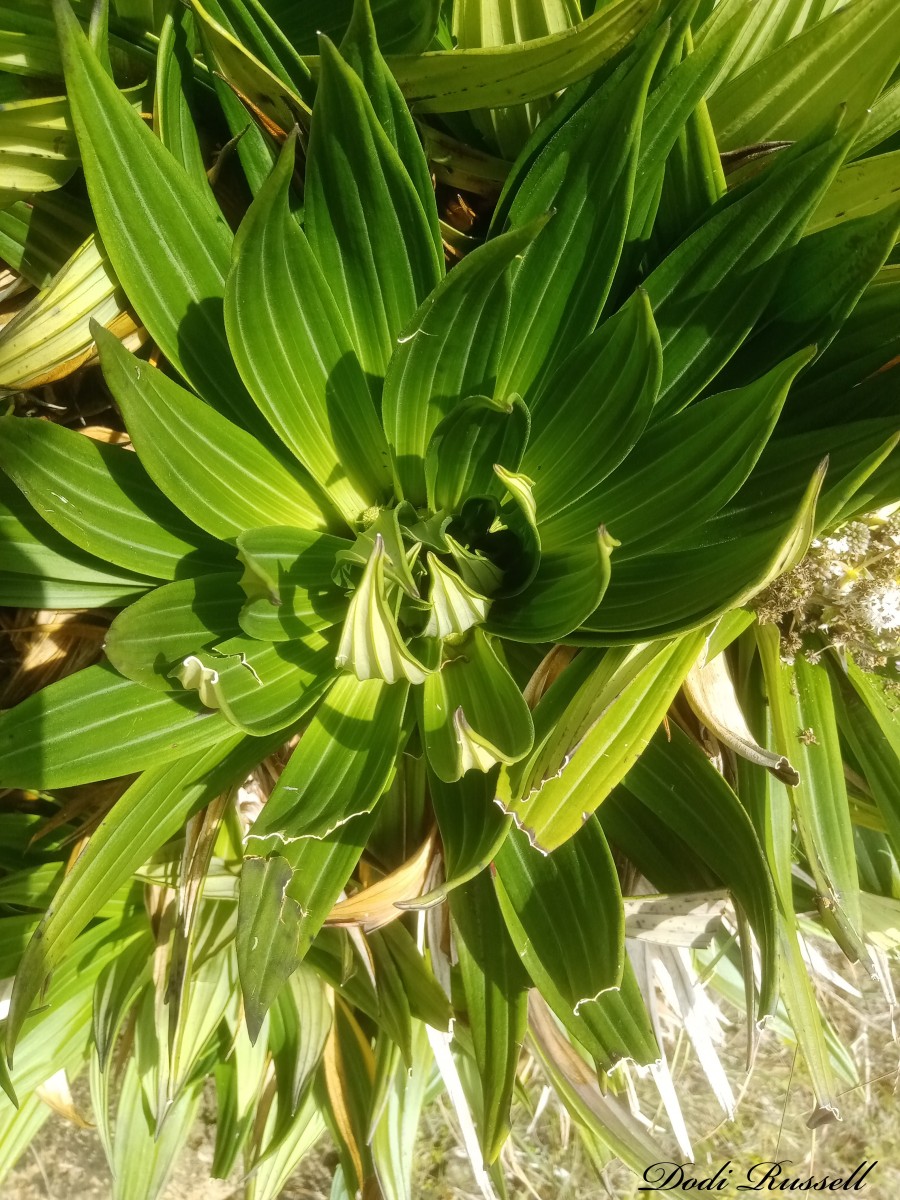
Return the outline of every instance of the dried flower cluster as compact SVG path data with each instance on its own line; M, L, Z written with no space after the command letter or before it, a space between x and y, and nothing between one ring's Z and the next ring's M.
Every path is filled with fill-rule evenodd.
M757 596L753 602L760 623L777 623L782 629L782 655L789 662L799 654L814 662L821 656L823 638L826 646L851 651L859 666L870 670L900 658L900 506L892 506L839 525L828 534L814 540L805 559Z

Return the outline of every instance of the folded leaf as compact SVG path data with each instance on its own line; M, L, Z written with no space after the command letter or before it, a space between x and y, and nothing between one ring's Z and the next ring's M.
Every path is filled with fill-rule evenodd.
M290 210L289 189L293 169L295 140L286 141L276 166L245 217L236 240L233 267L227 283L226 322L236 362L253 397L272 427L333 501L347 521L354 524L364 509L386 498L390 479L388 454L371 395L344 318L352 312L332 294L331 275L327 275Z

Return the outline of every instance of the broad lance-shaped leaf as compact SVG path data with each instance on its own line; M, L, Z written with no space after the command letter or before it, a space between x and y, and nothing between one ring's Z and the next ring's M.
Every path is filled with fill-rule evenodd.
M176 762L148 770L133 783L99 825L64 880L20 964L13 993L6 1033L8 1051L12 1048L44 980L64 958L75 939L123 884L171 837L178 833L187 819L211 801L219 792L243 779L261 756L276 749L277 740L252 741L232 732L215 745Z
M481 628L474 628L464 642L445 651L446 659L441 668L428 676L422 689L416 693L419 709L419 724L429 761L436 774L445 781L452 782L473 769L487 771L499 762L513 762L530 750L533 733L531 716L519 690L506 668L499 644L492 645Z
M90 49L67 0L53 0L73 119L93 207L102 241L126 295L167 359L176 365L205 399L245 428L264 429L235 370L225 335L222 305L232 237L224 218L213 211L204 188L191 178L147 126L119 90Z
M289 193L294 164L295 136L286 141L273 172L247 212L235 241L233 265L227 282L225 318L236 363L256 403L279 436L331 498L347 521L354 524L362 511L386 498L391 483L388 453L369 387L354 350L341 307L334 297L327 277L290 209Z
M895 245L900 227L900 206L893 204L872 215L848 221L802 238L791 252L783 281L750 337L723 373L725 381L739 382L759 376L761 370L783 359L801 347L815 344L820 356L842 327Z
M567 545L602 522L620 544L615 557L618 562L651 551L667 541L667 533L685 530L711 516L733 496L750 473L774 429L793 380L815 353L811 348L798 353L747 387L707 398L653 426L612 474L558 515L539 525L543 545Z
M504 341L497 388L499 396L517 392L527 396L590 333L598 320L613 279L626 233L638 152L640 127L649 82L662 49L664 35L658 36L625 75L618 71L547 146L522 184L511 207L509 221L515 229L556 208L556 215L540 232L526 252L513 282L508 330ZM559 154L559 140L565 141L566 155Z
M767 171L760 182L741 195L726 197L719 210L674 250L644 281L661 337L663 352L663 379L655 413L660 417L681 410L695 398L732 356L767 305L782 276L787 257L779 253L796 242L839 167L855 135L852 131L833 136L807 150L802 143Z
M496 1159L510 1130L510 1108L520 1053L527 1022L527 994L530 981L509 936L488 873L484 872L451 893L450 908L468 1021L472 1036L482 1094L480 1130L482 1150L488 1163Z
M900 39L893 0L860 0L819 21L765 55L717 89L709 102L719 145L725 151L766 141L796 140L808 134L830 116L836 102L845 103L851 120L863 116L891 77L900 59Z
M312 632L305 639L268 645L243 636L235 636L206 649L202 648L187 656L169 673L172 683L178 682L186 689L196 690L204 706L219 711L233 725L256 737L295 724L333 682L337 672L334 666L334 641Z
M534 577L522 591L515 595L495 600L489 613L487 627L491 632L526 642L552 641L570 634L580 626L601 603L611 578L611 555L619 543L609 535L603 525L593 534L589 534L575 544L543 551Z
M231 736L234 728L219 714L205 711L193 696L163 694L127 680L107 665L90 666L49 686L0 716L0 774L5 786L30 789L57 788L116 777L173 760L210 747Z
M599 823L592 817L572 840L552 854L543 855L531 846L523 833L513 829L497 856L494 883L503 916L519 957L540 992L562 1023L593 1055L600 1070L609 1070L622 1059L632 1059L643 1065L658 1059L658 1050L632 969L624 951L624 919L616 870Z
M243 530L271 524L291 523L314 531L338 520L303 479L294 474L253 436L208 406L159 371L134 357L111 334L94 326L93 332L100 350L102 368L142 462L159 489L201 528L219 538L230 539Z
M528 439L530 422L529 413L520 396L514 395L503 401L481 396L473 396L464 400L441 421L430 438L425 457L425 470L429 508L457 513L464 498L500 491L493 467L498 464L513 472L517 471Z
M345 63L328 38L320 38L321 67L311 125L305 182L304 221L311 248L331 285L341 312L347 314L353 345L364 371L382 379L399 333L443 276L443 253L434 233L435 212L429 217L404 164L377 117L360 78Z
M624 779L623 788L667 825L675 835L686 843L731 892L748 916L760 948L762 969L758 1017L773 1012L778 989L776 898L770 872L750 820L734 793L703 752L676 726L667 732L659 730Z
M696 628L743 604L780 575L798 563L808 548L816 527L816 507L827 465L823 463L813 474L799 502L779 521L744 531L743 516L738 509L723 538L721 525L712 544L702 544L705 528L718 526L715 518L694 532L699 545L659 551L625 561L619 566L602 603L570 639L577 644L596 645L633 644L635 636L662 638Z
M143 576L109 566L78 548L61 536L37 514L15 485L0 471L0 601L4 606L55 609L91 608L103 606L118 607L128 603L152 586L153 581Z
M147 687L169 692L173 690L170 671L188 655L221 641L238 630L238 616L244 597L236 571L199 576L177 581L157 588L119 613L107 632L104 648L107 658L123 676Z
M336 660L338 667L350 670L360 681L382 679L389 683L405 680L414 684L421 684L429 673L428 667L421 663L408 648L399 629L386 593L384 539L378 534L362 578L349 604Z
M573 836L637 760L654 733L703 644L704 634L701 630L637 654L610 674L599 672L599 687L586 680L584 693L573 701L582 715L574 728L564 721L546 747L542 770L517 784L512 793L509 779L502 779L498 799L535 846L549 853Z
M520 469L535 481L536 507L542 524L596 488L630 451L642 433L652 411L662 372L661 347L647 296L640 290L615 316L606 321L577 348L538 389L531 404L531 431Z
M652 0L615 0L572 28L518 45L434 52L425 57L413 54L392 56L388 62L405 96L420 111L441 113L467 111L477 108L496 108L549 96L592 73L626 47L657 10Z
M51 422L10 417L0 421L0 464L46 521L81 548L116 565L156 578L171 579L185 569L224 568L232 555L228 548L212 541L160 493L136 456L124 448L101 443Z
M370 831L372 810L388 785L394 767L408 690L405 684L390 686L377 679L362 683L346 675L337 681L308 726L249 836L244 866L255 864L242 876L239 905L239 962L251 1024L257 1029L278 985L295 968L324 921L358 859ZM259 933L258 923L270 911L282 912L285 923L276 956L270 956L267 938Z
M506 327L509 283L507 275L510 266L543 227L545 215L535 222L481 245L464 257L422 304L398 338L385 378L382 405L384 426L393 457L393 467L398 493L418 506L427 503L424 458L434 429L468 396L494 394L497 361Z
M359 78L369 99L375 116L396 150L417 193L439 257L443 255L440 229L429 165L414 121L397 82L385 63L379 47L385 43L377 33L370 0L358 0L353 6L353 13L340 46L340 55ZM321 25L318 31L333 36L327 28ZM421 7L433 7L428 0Z
M249 835L248 849L257 854L276 852L300 838L322 839L349 820L370 811L387 786L394 767L408 691L406 683L390 685L380 680L359 681L344 675L337 680L317 710Z
M336 554L353 546L348 540L288 526L271 526L240 534L237 539L238 555L245 568L240 584L246 599L239 616L240 626L247 635L265 641L286 641L306 636L313 630L326 628L339 622L347 612L347 601L344 592L333 584L333 573Z
M445 783L431 770L428 776L428 789L439 831L444 862L445 882L421 898L422 905L436 900L454 888L474 877L492 861L512 825L511 819L505 816L494 802L499 771L495 768L487 772L471 771L454 783Z

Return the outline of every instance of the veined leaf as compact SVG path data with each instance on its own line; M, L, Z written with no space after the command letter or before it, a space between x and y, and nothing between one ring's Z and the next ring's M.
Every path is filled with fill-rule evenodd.
M597 692L591 690L590 680L586 685L593 716L575 732L563 723L556 734L541 778L526 782L525 794L510 794L501 789L502 804L535 846L548 853L574 835L640 756L699 652L703 639L702 631L682 636L652 653L628 662L603 681Z
M289 208L288 191L293 168L294 138L285 144L275 169L246 215L236 240L234 262L227 286L226 321L238 366L256 402L277 433L330 496L347 521L354 524L364 509L386 497L390 480L388 454L371 395L329 283Z
M709 105L719 144L724 151L778 139L797 140L812 132L833 113L836 103L846 103L850 120L863 116L889 79L900 61L900 40L892 0L855 0L770 52L716 90ZM853 55L847 55L847 45L854 46Z
M95 328L104 374L123 413L129 431L143 463L161 491L202 528L218 538L229 539L244 531L261 525L291 523L310 530L323 529L330 519L327 504L323 506L313 490L251 435L203 403L158 370L131 356L109 333Z
M655 12L656 0L615 0L584 21L567 30L515 46L432 52L415 56L392 56L388 64L407 98L417 111L446 113L483 108L496 108L537 99L554 93L592 73L625 47Z
M776 899L769 870L748 816L729 786L698 747L677 727L671 727L669 734L657 733L624 780L623 787L682 838L730 890L739 904L745 909L760 946L762 971L758 1018L773 1012L778 993Z
M519 396L514 395L503 401L475 395L464 400L445 417L435 429L429 441L425 461L426 482L430 509L456 513L467 496L495 493L501 488L493 469L496 463L515 473L518 469L529 434L530 419L528 410Z
M39 516L15 485L0 472L0 589L4 605L38 608L53 607L63 609L75 607L119 606L138 596L152 584L149 578L109 566L78 548L60 535Z
M251 832L248 845L252 854L286 853L285 847L302 838L322 839L353 818L369 812L388 786L397 755L401 723L405 709L408 689L404 684L388 685L379 680L361 682L347 675L336 681L309 724Z
M427 298L400 337L385 378L383 400L384 425L393 456L395 479L400 494L415 504L425 504L427 496L423 460L434 429L468 396L493 394L498 356L506 327L508 299L507 269L538 233L542 220L496 239L470 252Z
M78 149L72 129L68 100L64 97L22 99L0 104L0 205L5 207L19 198L26 198L36 193L57 189L67 182L78 167Z
M220 740L219 744L171 764L146 771L121 797L110 814L102 821L63 882L36 935L30 943L18 971L7 1027L7 1048L12 1048L44 979L64 957L78 935L141 864L181 828L186 819L205 805L219 792L242 778L268 746L233 734Z
M714 515L743 484L771 435L795 376L812 358L814 349L805 349L781 363L757 381L741 389L707 398L654 425L613 473L553 519L540 523L541 540L551 546L570 543L602 521L621 545L616 552L616 562L652 551L669 540L666 535L676 527L687 532L692 526Z
M495 1161L510 1130L510 1108L519 1058L527 1021L527 994L530 981L509 936L489 877L484 873L451 893L450 906L468 1019L472 1035L482 1094L480 1130L482 1150L487 1162Z
M844 221L870 215L896 202L897 189L900 184L900 150L846 164L838 173L813 212L807 227L807 233L811 234Z
M47 687L0 716L0 777L6 787L54 788L111 778L143 769L212 747L231 735L231 727L221 715L207 712L192 697L167 695L122 678L109 666L99 665L86 668Z
M644 281L661 337L663 352L663 380L656 410L659 416L677 411L694 399L731 357L767 305L782 276L786 258L778 253L798 240L805 225L834 176L854 137L846 132L775 164L756 187L738 199L727 198L725 205L673 251Z
M321 40L321 70L311 127L305 186L304 220L309 243L348 323L348 332L364 372L383 378L397 337L443 275L443 256L435 233L436 211L427 216L421 198L395 147L381 125L359 77L347 66L327 38Z
M442 854L444 858L446 882L421 898L423 905L438 899L447 892L474 877L492 861L513 823L494 804L498 770L489 772L471 771L454 784L447 784L434 774L429 772L429 793L440 833Z
M646 293L638 292L615 316L606 321L570 355L535 394L531 407L531 431L521 470L535 481L535 499L541 526L597 487L631 450L648 421L662 374L661 348Z
M232 238L224 218L214 214L203 188L191 178L143 122L92 53L67 0L54 0L72 115L100 235L122 287L146 327L167 358L177 366L204 398L244 426L261 425L232 364L222 317L222 300Z
M313 630L326 628L339 622L347 612L347 602L343 592L332 582L336 555L351 548L352 542L329 535L311 532L292 526L268 526L262 529L252 530L237 536L238 555L245 568L241 584L245 599L239 619L242 630L249 636L264 641L280 642L306 636Z
M255 737L294 725L334 681L334 644L318 633L310 633L306 638L269 645L243 636L234 636L207 649L199 648L183 659L181 664L170 672L170 678L181 682L185 688L196 689L203 706L219 711L233 725Z
M426 677L424 688L416 694L419 702L419 723L429 761L436 774L447 783L459 779L469 770L488 770L497 763L516 761L530 749L533 734L531 716L518 688L506 669L501 648L493 646L480 628L474 628L462 644L453 646L441 668Z
M0 464L47 522L83 549L114 564L156 578L171 579L188 567L225 566L230 552L207 537L158 491L136 455L121 447L106 445L50 422L11 417L3 419L0 434Z
M0 386L12 389L37 387L67 376L94 356L94 340L90 325L95 321L134 347L143 339L105 254L93 234L75 251L43 289L26 304L0 333Z
M660 34L627 73L618 72L566 124L544 150L520 185L509 211L509 224L517 229L556 207L556 215L538 234L525 253L512 285L509 322L503 346L497 386L500 397L516 391L526 397L574 350L597 323L613 279L625 237L637 163L640 129L648 87L664 43ZM564 143L565 153L559 153L557 141Z
M172 691L171 670L188 655L221 641L237 630L238 613L244 597L237 572L220 573L181 580L155 589L119 614L108 630L105 642L106 655L117 670L130 680L161 691Z

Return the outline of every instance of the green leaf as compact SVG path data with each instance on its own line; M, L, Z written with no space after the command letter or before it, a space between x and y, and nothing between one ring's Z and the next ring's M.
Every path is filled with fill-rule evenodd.
M240 627L249 636L264 641L280 642L305 637L312 631L326 628L339 622L347 611L347 601L344 593L332 583L336 554L351 548L351 542L328 535L310 532L293 526L270 526L241 534L237 539L238 555L245 568L241 586L246 599L239 617Z
M383 420L394 461L395 481L400 494L418 506L427 502L423 461L430 438L438 425L468 396L493 394L498 356L505 330L508 301L507 269L537 234L544 221L539 221L486 243L465 256L424 302L398 340L384 383Z
M232 637L208 649L199 648L182 660L181 664L170 672L170 678L179 680L185 688L196 689L204 706L218 710L233 725L256 737L294 724L319 698L335 679L334 645L316 632L305 638L269 645L241 636Z
M220 714L206 713L193 697L165 695L127 680L107 665L91 666L50 685L0 716L0 774L6 786L35 789L63 787L127 774L213 747L231 735L231 728Z
M844 221L872 214L896 202L897 188L900 184L900 150L844 165L816 207L807 227L807 233L813 233Z
M747 913L761 951L761 984L757 1019L773 1012L778 992L778 952L776 896L768 866L750 820L733 791L703 753L676 725L655 735L623 781L623 788L667 825L677 837L686 843L731 892L736 900Z
M521 831L513 830L496 858L495 888L503 915L519 957L545 1000L563 1023L595 1058L599 1069L607 1070L626 1057L643 1064L657 1060L658 1052L632 969L624 953L624 919L616 869L598 821L591 817L575 837L551 854L540 854Z
M660 343L646 293L638 292L615 316L606 321L570 355L535 394L531 407L531 431L521 470L535 481L535 501L541 527L596 489L629 452L640 437L652 410L662 371ZM604 402L595 401L600 392Z
M496 856L495 884L500 905L523 962L539 986L546 977L575 1015L593 1004L601 992L620 986L624 969L624 917L616 867L598 821L593 817L564 845L547 855L534 848L521 830L512 831Z
M361 79L350 69L327 38L321 38L321 68L311 126L305 182L305 226L310 245L334 294L338 309L347 316L352 343L364 371L378 378L384 375L398 335L443 276L443 254L435 233L436 211L426 215L422 199L396 149L378 119Z
M46 521L81 548L115 565L157 578L172 579L186 570L225 566L229 556L228 549L211 541L156 489L136 455L121 447L103 444L50 422L9 417L0 421L0 464Z
M400 730L408 692L406 685L388 685L379 680L361 682L347 675L338 679L317 710L252 829L247 845L254 854L281 852L299 839L309 838L321 840L352 819L370 812L389 784L399 747Z
M458 112L481 108L498 108L551 95L589 75L627 46L657 8L655 0L615 0L570 29L517 45L391 57L388 63L404 94L419 112Z
M79 607L120 606L137 597L151 585L152 580L110 567L71 544L39 516L15 485L0 471L0 596L4 605L37 608L74 608Z
M218 573L178 581L156 589L128 607L115 618L106 635L105 652L112 665L127 678L147 687L172 692L171 669L189 654L222 641L237 630L238 614L244 596L235 573Z
M820 356L839 331L893 248L900 230L900 206L894 205L870 216L847 221L802 238L790 253L783 283L747 341L726 369L725 378L730 381L743 382L806 346L815 344Z
M251 1041L256 1043L267 1012L297 964L296 952L301 914L298 903L285 894L293 871L283 858L266 859L247 857L242 866L236 946L245 1016Z
M511 822L494 803L498 773L496 768L490 772L471 771L454 783L444 783L434 772L429 772L429 794L440 834L444 863L445 882L422 897L418 903L424 904L439 898L454 888L474 877L491 862L511 827Z
M773 431L795 376L811 359L815 350L807 348L773 368L769 373L744 388L707 398L652 426L618 468L589 493L553 519L540 523L542 543L553 545L572 543L603 521L617 541L616 563L649 552L712 515L733 496L749 475Z
M593 536L589 533L577 543L543 552L535 576L521 592L510 597L501 597L493 602L487 625L490 631L511 639L527 642L552 641L569 634L580 626L601 603L611 578L610 556L618 544L601 525Z
M500 643L492 644L481 628L474 628L464 641L447 650L441 669L427 676L423 690L417 692L419 725L429 761L437 776L448 783L458 779L471 770L487 771L498 762L510 763L517 760L530 750L533 734L531 716L521 693L506 668Z
M322 529L329 521L329 511L303 481L250 434L210 408L159 371L135 358L110 334L95 328L104 374L115 397L142 462L161 490L189 517L214 536L228 540L244 530L270 524L295 524L307 529Z
M206 168L191 107L194 89L194 69L193 52L197 48L193 14L188 8L173 4L165 14L160 31L157 72L154 90L153 128L162 143L193 178L204 188L207 184ZM215 199L211 190L207 193L211 204L215 207Z
M122 287L159 348L206 400L242 425L261 426L234 368L225 335L221 306L232 238L223 216L214 214L206 192L163 146L116 87L90 49L67 0L53 0L73 118L98 229Z
M765 174L762 182L738 198L729 197L703 225L676 248L644 281L661 337L663 352L663 381L656 409L659 416L677 411L694 399L733 355L767 305L783 275L786 259L781 252L797 241L852 142L853 132L836 136L810 149L792 151Z
M490 879L485 871L451 894L450 908L469 1027L471 1031L482 1096L480 1135L482 1151L488 1163L495 1161L510 1131L510 1108L520 1054L527 1023L527 993L530 980L523 968L506 928Z
M418 194L439 258L443 258L440 229L429 165L414 121L400 89L383 58L379 46L386 47L385 39L377 34L372 4L367 0L358 0L353 6L353 13L340 46L341 57L360 79L371 103L374 114L396 150ZM420 7L437 9L436 0L420 0ZM321 23L316 30L330 35L330 30ZM383 2L376 6L382 11L385 6Z
M252 742L232 734L217 745L171 764L146 771L122 796L94 833L67 875L27 949L18 970L7 1025L7 1048L11 1049L45 978L64 960L73 942L115 892L131 878L132 874L170 838L179 832L187 819L211 801L220 791L245 777L247 771L277 742Z
M837 103L845 103L850 120L863 116L892 75L900 59L900 34L897 29L895 7L891 0L856 0L765 55L717 90L710 101L710 110L720 147L725 151L766 141L797 140L813 132L820 123L829 118Z
M400 631L387 592L385 578L385 544L380 532L376 537L363 575L351 599L342 632L336 662L339 667L353 673L361 681L378 679L393 683L403 680L415 684L421 684L430 672L430 668L421 662L408 647Z
M550 853L574 835L617 783L621 781L645 748L705 641L701 630L664 644L639 647L610 671L604 668L589 676L557 724L537 763L529 763L529 773L510 791L510 782L501 780L499 799L537 848Z
M465 498L472 495L486 495L500 488L493 466L498 464L513 472L518 470L529 434L529 413L520 396L514 395L505 400L498 400L485 396L471 396L461 402L440 423L431 435L425 455L425 470L429 509L457 512Z
M648 87L664 43L659 35L626 73L617 72L606 86L592 96L542 152L519 187L509 212L509 225L518 229L555 208L555 214L527 249L513 281L508 327L496 386L501 397L516 391L527 397L582 341L597 323L613 279L626 234L637 163L641 124Z
M823 463L813 475L798 503L780 520L743 533L743 514L738 511L732 522L724 527L715 520L707 523L718 531L709 545L704 544L703 526L692 534L698 545L652 553L620 563L601 604L572 640L583 639L586 644L633 643L636 636L662 638L694 628L747 601L804 556L816 528L816 504L826 470Z
M226 296L226 322L237 364L258 406L284 442L330 496L347 521L354 524L364 509L386 497L390 479L388 454L371 395L343 319L348 307L340 307L305 235L291 214L288 191L293 170L295 139L286 142L274 171L254 201L239 230Z

